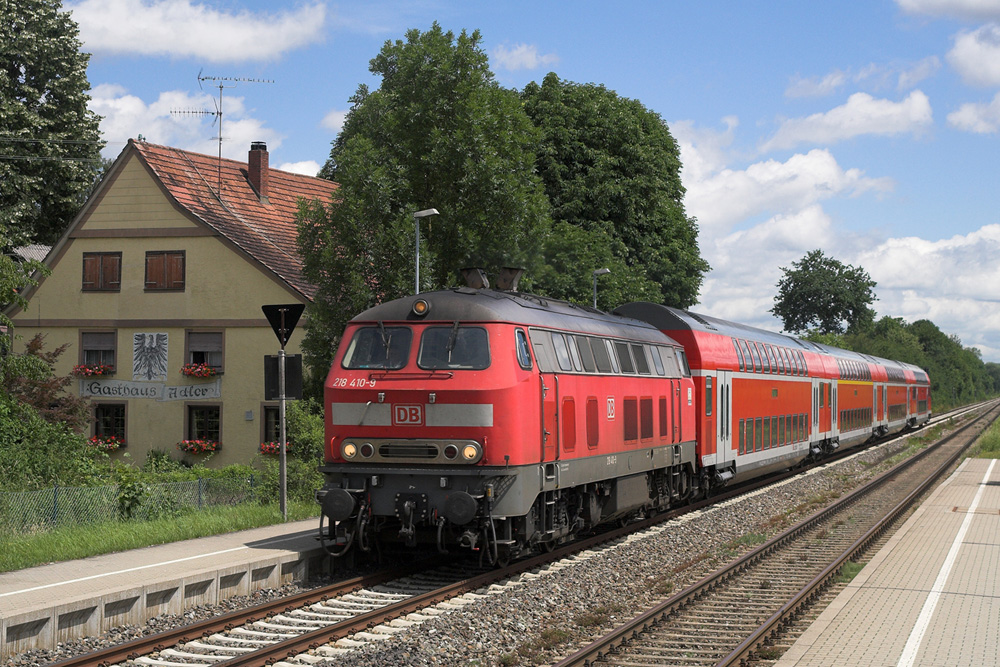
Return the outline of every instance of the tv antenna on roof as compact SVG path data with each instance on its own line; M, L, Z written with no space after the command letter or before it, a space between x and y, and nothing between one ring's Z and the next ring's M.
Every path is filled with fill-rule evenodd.
M172 110L170 113L198 115L214 115L218 121L218 195L221 199L222 191L221 164L222 156L222 146L223 136L222 131L223 109L223 89L228 88L235 88L240 82L265 83L275 83L271 80L240 77L226 77L204 76L201 70L198 76L200 89L203 81L210 81L219 88L219 97L215 111L203 110Z

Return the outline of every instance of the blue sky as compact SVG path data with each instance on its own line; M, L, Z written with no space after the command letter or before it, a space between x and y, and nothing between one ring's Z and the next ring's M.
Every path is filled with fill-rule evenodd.
M402 39L409 28L425 30L435 21L451 32L479 29L498 82L516 89L553 71L568 81L598 83L640 102L663 117L681 146L687 211L699 220L701 251L712 266L695 310L776 330L781 325L768 314L782 269L814 248L868 271L877 282L877 313L912 320L927 318L995 362L1000 355L1000 0L889 0L858 2L467 2L236 2L232 0L74 0L63 3L80 26L84 49L92 54L89 71L93 109L101 114L106 156L115 157L130 137L212 154L218 150L212 116L170 114L171 110L214 110L219 89L197 75L273 80L269 83L240 83L224 90L223 154L244 160L251 141L267 141L271 166L311 174L324 162L358 84L380 85L367 66L386 40Z

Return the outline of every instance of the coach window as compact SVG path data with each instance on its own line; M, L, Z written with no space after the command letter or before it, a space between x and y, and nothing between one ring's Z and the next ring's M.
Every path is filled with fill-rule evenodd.
M705 412L706 416L710 416L712 414L713 396L713 377L706 377L705 384L706 389L705 392Z
M523 329L515 329L515 338L517 357L520 367L525 370L531 370L532 366L527 336Z
M641 344L632 344L630 345L637 372L642 375L650 375L651 373L645 351L645 347Z
M732 341L735 352L737 357L739 370L744 372L745 368L744 358L740 347L735 338L733 338Z
M681 348L675 348L675 354L681 374L685 377L690 377L691 373L686 356L685 351Z
M589 339L583 336L574 336L575 341L582 364L585 371L591 373L595 372L597 369L594 356Z
M782 374L791 374L791 367L786 354L786 350L781 347L776 348L776 352L778 355L779 366Z
M561 370L566 371L572 371L572 366L569 351L564 335L559 333L552 333L551 336L558 364Z
M661 376L665 376L665 370L662 358L660 352L660 348L656 346L652 346L650 349L651 355L657 375Z
M602 373L609 373L613 372L612 363L604 340L591 338L590 341L590 346L592 350L597 370Z
M741 419L739 422L738 431L738 454L743 455L745 452L745 420Z
M755 372L762 372L762 366L760 357L759 352L755 344L749 341L747 344L752 358Z
M746 448L745 453L752 453L754 445L754 421L752 418L746 420L745 431Z
M613 344L622 373L629 374L634 374L636 371L629 350L628 344L623 342L615 341Z
M581 372L583 368L578 347L574 343L574 336L567 334L566 336L567 344L573 365L574 371Z
M762 418L759 417L755 419L754 449L754 451L761 451L762 447Z

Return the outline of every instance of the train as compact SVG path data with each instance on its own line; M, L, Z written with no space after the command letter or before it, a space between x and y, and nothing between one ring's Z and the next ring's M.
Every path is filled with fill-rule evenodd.
M932 416L928 373L912 364L857 353L647 301L624 304L611 312L517 291L518 272L503 273L495 288L480 270L464 286L412 295L382 303L354 317L347 325L324 386L325 456L320 468L325 484L315 493L321 508L319 539L332 556L375 551L380 543L436 545L439 551L471 550L491 565L546 550L608 522L621 522L709 495L722 486L796 466L896 431L923 426Z

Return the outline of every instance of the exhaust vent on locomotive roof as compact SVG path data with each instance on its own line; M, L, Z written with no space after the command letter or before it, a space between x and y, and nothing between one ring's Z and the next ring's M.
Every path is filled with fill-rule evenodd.
M489 288L489 282L484 269L473 267L460 269L467 286L474 289L485 289Z
M506 291L517 291L519 282L525 271L523 268L503 267L495 279L497 290ZM487 289L491 286L489 280L484 270L477 267L462 268L461 271L467 287L474 289Z
M497 284L497 289L507 291L517 291L519 282L525 271L523 268L504 267L500 271L500 273L496 280Z

